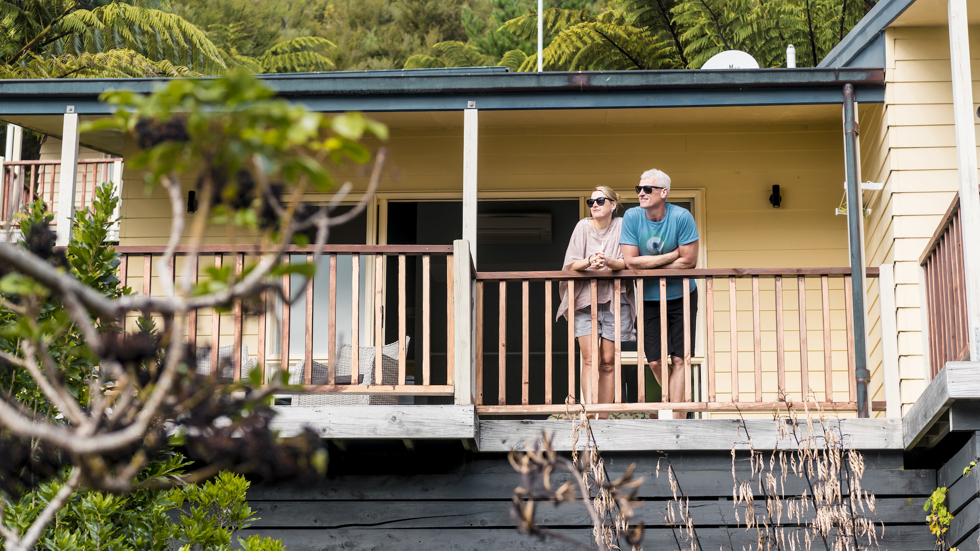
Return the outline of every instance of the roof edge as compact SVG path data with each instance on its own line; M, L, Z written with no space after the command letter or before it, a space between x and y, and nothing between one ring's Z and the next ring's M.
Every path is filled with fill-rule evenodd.
M824 58L816 67L821 68L844 68L871 44L896 19L916 1L914 0L881 0L875 6Z

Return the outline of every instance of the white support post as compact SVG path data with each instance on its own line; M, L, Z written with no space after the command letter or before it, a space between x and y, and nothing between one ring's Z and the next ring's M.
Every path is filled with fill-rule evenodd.
M470 260L470 246L468 240L454 240L454 276L453 319L449 322L454 324L454 381L455 405L473 405L476 390L474 373L475 365L475 306L473 302L475 289L474 266Z
M475 107L475 102L469 101L469 106L464 112L463 188L463 224L462 239L468 242L473 265L477 266L477 199L478 187L477 183L478 171L478 111Z
M980 361L980 188L978 180L978 164L976 150L975 121L973 107L973 92L969 44L969 32L966 0L948 0L949 28L953 101L963 245L967 310L967 325L970 361Z
M23 130L20 126L9 124L7 128L6 139L5 159L8 161L22 161Z
M879 304L883 383L887 418L901 418L900 375L898 361L897 320L895 293L894 270L893 264L882 264L879 268Z
M69 113L64 115L58 207L56 219L56 246L67 246L71 235L71 225L74 208L79 146L79 119L77 113Z
M109 230L108 240L114 242L119 242L120 223L119 218L121 214L123 179L123 161L119 160L113 163L112 168L112 181L114 188L114 194L118 201L114 211L113 216L116 221Z

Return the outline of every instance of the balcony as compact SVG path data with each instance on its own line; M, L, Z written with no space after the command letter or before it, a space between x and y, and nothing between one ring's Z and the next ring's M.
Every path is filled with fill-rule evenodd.
M854 334L850 268L660 270L595 274L560 272L475 272L469 262L468 242L458 240L455 245L334 245L325 247L316 277L309 281L297 274L282 276L283 295L299 297L293 304L270 295L257 304L234 304L226 311L194 311L189 322L188 342L199 350L198 369L232 380L247 378L257 368L265 381L284 369L303 391L281 395L282 404L314 406L396 405L471 406L480 417L508 416L531 419L567 411L567 403L587 403L589 411L644 414L667 410L695 412L703 417L767 413L793 404L848 414L856 411ZM616 348L616 396L612 403L597 404L596 383L582 385L578 352L566 320L553 321L559 282L596 288L598 279L613 279L619 293L629 285L665 285L668 277L696 281L701 297L695 348L685 334L687 374L683 399L666 395L655 382L640 353L626 343ZM158 265L163 246L121 246L120 279L139 293L158 295L189 273L193 283L213 267L231 266L237 271L256 261L262 250L203 245L195 257L182 247L165 270ZM304 263L313 261L312 248L289 247L284 262ZM636 338L643 342L643 326L639 323ZM591 395L582 396L581 386L589 387Z

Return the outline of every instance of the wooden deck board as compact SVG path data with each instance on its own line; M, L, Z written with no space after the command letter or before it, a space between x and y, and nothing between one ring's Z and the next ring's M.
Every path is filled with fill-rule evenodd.
M312 428L323 438L348 439L424 438L429 439L475 439L478 429L474 406L432 405L406 405L390 406L382 405L362 406L339 406L280 406L275 408L278 414L272 424L274 430L278 430L282 436L296 435L305 426Z

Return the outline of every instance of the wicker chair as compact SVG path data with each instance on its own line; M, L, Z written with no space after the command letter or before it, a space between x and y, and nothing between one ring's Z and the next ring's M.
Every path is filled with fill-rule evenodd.
M382 381L375 384L375 347L359 347L359 378L360 384L370 385L374 384L393 385L398 384L398 361L399 341L382 346ZM316 394L295 395L291 403L296 406L343 405L394 405L398 404L396 396L384 396L322 393ZM338 350L336 365L336 376L351 378L352 348L349 344L341 344ZM312 380L314 384L324 384L328 379L329 366L313 361ZM290 372L290 384L301 384L305 357L294 363ZM406 349L411 339L406 336Z
M218 353L218 363L220 367L219 379L231 379L233 376L233 365L234 345L219 346ZM211 347L198 347L196 353L197 373L204 375L212 375L211 360ZM247 379L249 374L257 367L257 359L249 357L247 344L242 343L242 354L241 375L242 379Z

